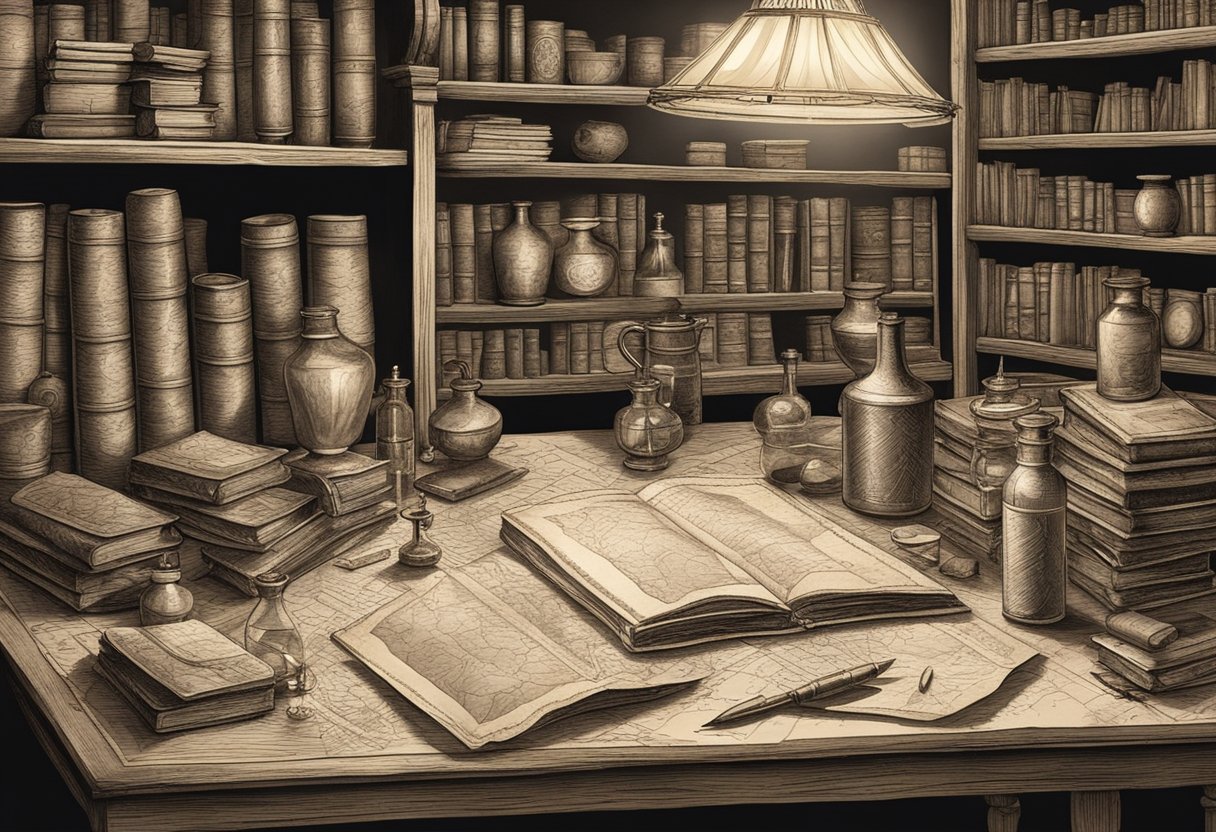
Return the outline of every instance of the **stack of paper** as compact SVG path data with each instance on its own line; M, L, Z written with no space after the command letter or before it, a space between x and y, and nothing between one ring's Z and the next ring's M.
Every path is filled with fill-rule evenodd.
M525 125L520 118L487 115L474 116L458 121L442 121L439 126L437 148L439 166L454 169L490 164L547 161L552 153L552 129L547 125Z
M210 140L214 132L216 104L201 104L202 75L210 56L210 52L140 42L134 49L136 64L132 77L132 100L138 109L137 134L142 138L167 139Z

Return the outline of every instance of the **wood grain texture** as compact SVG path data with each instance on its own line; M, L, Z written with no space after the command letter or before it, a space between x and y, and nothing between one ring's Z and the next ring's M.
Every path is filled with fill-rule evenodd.
M1071 806L1070 811L1072 832L1121 832L1121 807L1120 792L1112 790L1105 791L1074 791L1071 796Z
M238 142L210 142L71 139L16 139L0 139L0 163L63 164L160 164L288 166L293 167L405 167L407 160L406 150L250 145Z
M1164 30L1089 39L992 47L978 50L975 54L975 60L980 63L1078 58L1107 58L1187 50L1216 46L1216 26L1207 26Z
M973 184L978 158L978 79L972 59L975 51L976 3L965 0L952 0L951 76L953 98L961 107L955 118L952 130L954 189L952 204L952 236L953 242L952 267L954 391L955 396L974 395L979 388L975 341L978 331L977 307L979 249L965 232L974 215L975 189Z
M16 136L22 131L26 122L35 113L36 95L34 8L33 0L0 0L0 43L5 43L5 50L0 56L0 136Z
M1102 148L1130 148L1216 146L1216 130L1187 130L1183 131L1152 131L1042 135L1018 137L985 138L979 140L979 150L1097 149Z
M1016 242L1075 247L1088 247L1216 256L1216 236L1184 236L1164 238L1155 238L1124 234L1102 233L979 225L971 225L966 228L966 237L973 241Z
M1018 832L1021 808L1019 799L1014 795L985 795L985 800L988 806L987 821L988 832Z
M977 348L980 352L1032 359L1074 367L1096 369L1096 351L1087 349L1012 339L984 337L977 339ZM1169 372L1209 376L1216 374L1216 355L1193 350L1180 350L1162 349L1162 369Z

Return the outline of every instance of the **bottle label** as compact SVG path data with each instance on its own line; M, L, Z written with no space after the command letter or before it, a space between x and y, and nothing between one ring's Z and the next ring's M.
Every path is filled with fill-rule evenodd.
M1005 503L1003 507L1003 553L1002 560L1003 582L1003 606L1005 614L1015 620L1031 622L1049 622L1059 620L1065 614L1067 591L1066 529L1066 511L1063 507L1043 510L1020 509Z

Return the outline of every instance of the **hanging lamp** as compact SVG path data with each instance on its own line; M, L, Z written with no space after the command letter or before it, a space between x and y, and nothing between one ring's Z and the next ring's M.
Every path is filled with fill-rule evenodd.
M879 21L867 13L861 0L754 0L753 5L674 79L650 92L649 106L660 111L692 117L782 123L846 125L896 123L917 127L949 123L957 107L937 94L914 69Z

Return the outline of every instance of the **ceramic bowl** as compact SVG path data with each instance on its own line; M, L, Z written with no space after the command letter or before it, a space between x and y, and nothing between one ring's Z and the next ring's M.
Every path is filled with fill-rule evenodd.
M627 130L618 123L591 120L583 123L576 129L572 143L572 150L579 159L590 163L607 164L615 161L628 149L629 140Z
M578 85L612 85L619 82L623 72L625 63L623 56L615 52L576 52L567 52L567 68L571 83Z

